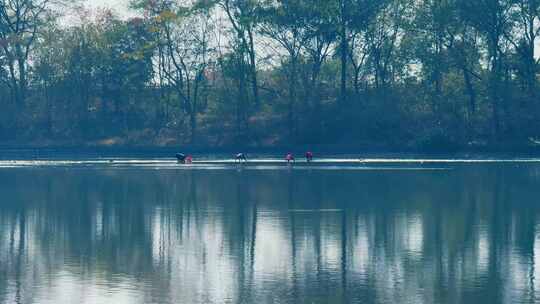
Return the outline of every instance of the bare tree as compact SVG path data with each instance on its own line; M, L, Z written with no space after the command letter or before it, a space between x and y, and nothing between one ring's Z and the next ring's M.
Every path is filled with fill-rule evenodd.
M189 139L195 143L197 135L197 117L206 107L209 81L208 74L212 59L211 35L214 28L214 24L208 7L194 10L184 10L180 7L171 6L162 10L156 17L157 24L163 32L162 38L158 43L163 46L158 49L163 50L161 68L164 78L173 86L180 101L180 108L189 118L191 134Z
M260 101L257 70L257 63L255 41L255 29L257 25L257 15L256 11L258 7L258 0L223 0L219 2L221 7L225 12L229 20L236 37L240 43L241 49L243 53L247 54L249 65L249 73L251 80L251 86L253 97L253 101L256 106L260 106Z
M514 0L516 8L515 18L516 30L511 34L506 32L506 38L513 44L520 59L519 69L525 81L527 91L532 99L537 96L537 80L536 76L540 60L535 59L537 41L540 36L540 1L536 0Z
M487 46L489 73L488 90L492 108L493 137L495 141L499 141L502 127L501 124L501 84L503 75L504 63L506 52L504 44L505 37L512 26L512 17L513 2L504 0L484 0L472 1L460 0L461 10L463 16L466 22L473 26L485 39Z
M9 75L9 85L15 102L18 107L24 107L28 86L28 80L29 58L31 50L36 40L39 31L45 22L49 7L52 3L52 0L0 0L0 46L5 59Z
M307 5L310 1L283 1L276 5L271 5L264 8L261 14L261 33L265 36L271 39L281 46L287 55L282 60L282 65L287 67L288 97L288 112L287 116L289 135L290 139L294 139L297 134L297 124L296 109L298 101L298 75L299 64L302 49L309 38L307 35L307 27L305 26Z

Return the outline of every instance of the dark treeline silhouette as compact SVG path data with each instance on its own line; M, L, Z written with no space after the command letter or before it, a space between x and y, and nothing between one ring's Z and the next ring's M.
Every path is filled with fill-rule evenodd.
M232 145L268 146L321 144L391 148L461 148L483 146L536 145L540 130L538 41L540 33L540 2L531 0L280 0L135 0L130 4L138 17L122 18L109 11L101 11L92 17L66 16L66 5L50 0L0 0L0 140L5 143L47 145L84 144L117 145L159 145L190 144L214 147Z

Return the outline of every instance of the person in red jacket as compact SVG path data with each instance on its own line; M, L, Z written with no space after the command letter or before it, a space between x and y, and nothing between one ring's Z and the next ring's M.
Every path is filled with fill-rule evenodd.
M312 162L313 160L313 153L311 151L307 151L305 155L307 163L308 162Z
M295 162L295 159L293 154L289 152L286 156L285 158L288 164L289 163L292 162L290 161Z

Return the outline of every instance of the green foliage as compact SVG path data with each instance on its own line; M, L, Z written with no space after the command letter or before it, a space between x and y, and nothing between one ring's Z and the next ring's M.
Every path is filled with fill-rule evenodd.
M0 102L4 110L0 115L0 138L22 141L49 141L86 143L157 144L245 145L328 144L369 148L443 150L464 149L481 144L529 144L540 139L539 71L538 44L540 33L540 5L534 1L394 0L133 0L130 5L141 17L124 20L107 11L69 27L55 19L49 2L40 0L45 13L28 20L26 31L18 33L10 27L12 13L7 14L6 6L0 6Z

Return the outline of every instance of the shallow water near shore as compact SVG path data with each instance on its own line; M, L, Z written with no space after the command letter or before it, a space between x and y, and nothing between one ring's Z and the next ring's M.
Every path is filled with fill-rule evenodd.
M309 165L300 162L293 166L284 165L279 158L258 159L245 165L209 158L189 166L178 165L172 159L154 158L33 159L0 161L0 303L392 303L538 303L540 299L540 161L533 158L511 159L437 159L363 158L323 158Z

